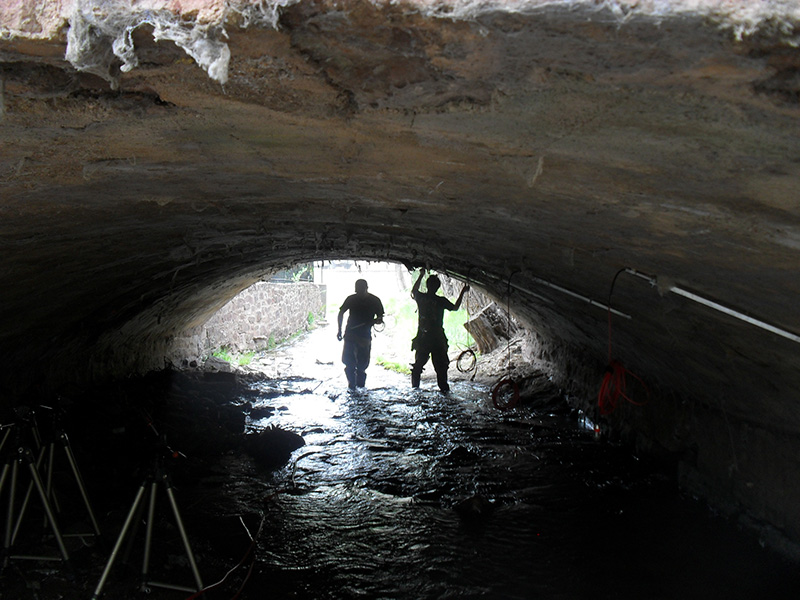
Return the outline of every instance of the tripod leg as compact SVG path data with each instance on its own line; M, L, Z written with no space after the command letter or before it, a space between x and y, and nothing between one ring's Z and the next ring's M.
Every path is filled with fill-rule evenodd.
M5 553L4 560L4 567L6 566L8 558L8 552L11 546L11 540L14 518L14 505L16 492L19 460L14 460L11 469L11 474L9 494L8 504L6 518L6 526L4 540L4 549Z
M51 442L48 446L48 455L45 490L48 498L51 502L56 512L61 512L61 508L60 508L52 481L54 472L55 454L55 443ZM37 462L37 467L39 466Z
M66 455L75 479L78 485L80 493L89 515L94 530L96 535L100 536L100 529L90 503L84 482L79 470L73 453L70 446L66 434L62 433L60 437L64 447Z
M34 486L34 481L31 479L27 487L25 495L21 504L18 516L13 531L11 539L11 543L12 547L16 543L16 539L29 504ZM42 448L36 461L37 472L42 463L46 449ZM44 517L44 526L47 526L47 516Z
M146 587L148 582L148 575L153 526L156 499L157 485L155 479L151 485L149 506L148 511L142 569L142 575L141 579L143 587Z
M0 475L0 495L2 495L2 491L4 487L7 476L10 469L10 465L7 463L3 465L2 475Z
M2 442L0 442L0 453L3 450L12 430L12 427L7 427L2 439Z
M2 492L9 473L12 468L10 462L6 462L3 467L2 474L0 477L0 497ZM8 558L8 548L10 545L9 541L4 538L4 542L2 566L2 570L7 566ZM9 505L12 501L13 493L9 493ZM9 520L13 519L13 509L10 509L12 516L8 517Z
M203 585L190 544L188 539L171 486L165 481L166 492L170 502L183 543L191 566L196 583L198 592L203 589Z
M48 500L39 474L29 449L25 453L28 463L30 473L41 499L48 518L61 553L65 561L69 561L69 556L55 518L55 516Z
M143 483L140 487L125 521L123 527L114 547L93 595L91 600L97 600L99 597L105 584L111 569L116 559L123 542L132 522L142 498L147 484Z

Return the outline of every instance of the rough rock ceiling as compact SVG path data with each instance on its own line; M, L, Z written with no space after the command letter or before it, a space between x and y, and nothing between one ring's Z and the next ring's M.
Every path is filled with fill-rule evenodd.
M671 293L670 285L688 289L796 335L800 332L800 264L799 53L792 43L797 2L631 2L401 3L354 1L223 2L218 0L128 2L12 0L0 7L0 248L2 383L8 391L27 391L76 379L158 365L172 335L201 322L236 292L266 273L302 260L344 258L394 260L444 268L472 280L506 301L541 334L551 357L580 366L559 371L564 382L597 382L607 359L607 327L605 305L616 273L626 267L658 277L658 288L625 272L616 279L614 291L614 354L668 398L681 398L796 444L800 427L800 344ZM631 424L656 430L684 405L666 403ZM784 457L782 467L797 473L797 452ZM660 432L663 446L679 433ZM795 485L780 500L790 505Z

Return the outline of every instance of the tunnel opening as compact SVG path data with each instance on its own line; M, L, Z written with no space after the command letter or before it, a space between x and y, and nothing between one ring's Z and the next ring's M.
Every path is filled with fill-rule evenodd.
M363 279L384 304L384 322L372 328L375 364L408 374L414 352L410 350L417 328L417 308L411 296L412 282L421 274L419 269L410 270L401 263L374 261L332 261L328 260L299 264L269 276L239 292L201 326L177 336L169 360L172 367L185 368L227 369L246 365L251 369L258 369L258 359L264 353L308 330L336 324L340 304L352 293L357 279ZM495 300L476 286L464 295L463 303L458 310L444 312L443 322L451 371L476 375L479 369L484 373L483 378L495 377L522 368L522 364L513 365L510 358L501 366L502 356L488 356L501 350L510 355L512 344L530 360L533 354L526 348L535 334L527 330L514 315L507 298ZM456 279L439 272L442 283L443 297L455 300L466 279Z

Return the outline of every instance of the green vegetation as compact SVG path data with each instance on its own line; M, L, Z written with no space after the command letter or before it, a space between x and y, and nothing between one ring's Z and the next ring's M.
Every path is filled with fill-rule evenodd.
M230 363L232 360L232 353L228 347L223 346L223 347L213 351L211 355L215 357Z
M255 356L255 352L247 352L240 354L233 353L229 347L224 346L212 352L212 356L216 357L229 363L237 363L240 367L251 363L254 356Z
M266 348L263 350L271 351L284 344L292 341L306 332L305 327L295 332L284 338L278 339L275 338L274 334L271 334L268 340Z
M291 274L291 278L294 283L296 283L302 280L313 280L312 266L310 265L301 265L295 268Z
M398 337L404 339L403 343L410 348L410 341L416 335L417 321L416 303L410 297L406 298L390 298L385 304L387 315L387 321L391 321L391 327L393 331L389 332L387 323L387 333L394 338ZM457 311L445 311L443 322L445 333L451 347L458 346L470 347L475 341L463 325L468 319L468 313L464 308Z
M410 373L409 362L413 360L413 354L411 350L411 341L416 334L417 324L417 314L416 303L408 295L389 298L384 302L386 327L384 332L377 334L380 338L375 345L380 349L376 357L376 364L380 365L385 368L406 374ZM474 344L474 340L463 326L469 316L466 310L462 309L457 311L445 311L443 322L451 353L458 348L467 348Z
M406 363L400 363L387 360L379 356L376 360L376 364L384 368L385 369L408 375L411 374L410 365Z

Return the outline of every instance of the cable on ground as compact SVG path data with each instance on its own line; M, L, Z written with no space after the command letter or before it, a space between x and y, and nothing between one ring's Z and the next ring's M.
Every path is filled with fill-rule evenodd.
M194 600L200 597L209 591L222 585L232 573L242 566L248 558L252 556L248 570L242 583L236 593L231 599L234 600L239 597L250 577L255 563L255 553L253 552L259 536L263 528L265 518L262 514L258 529L255 535L251 535L249 530L240 516L240 521L245 529L251 542L248 548L240 561L233 567L217 582L207 586L187 598L186 600Z

